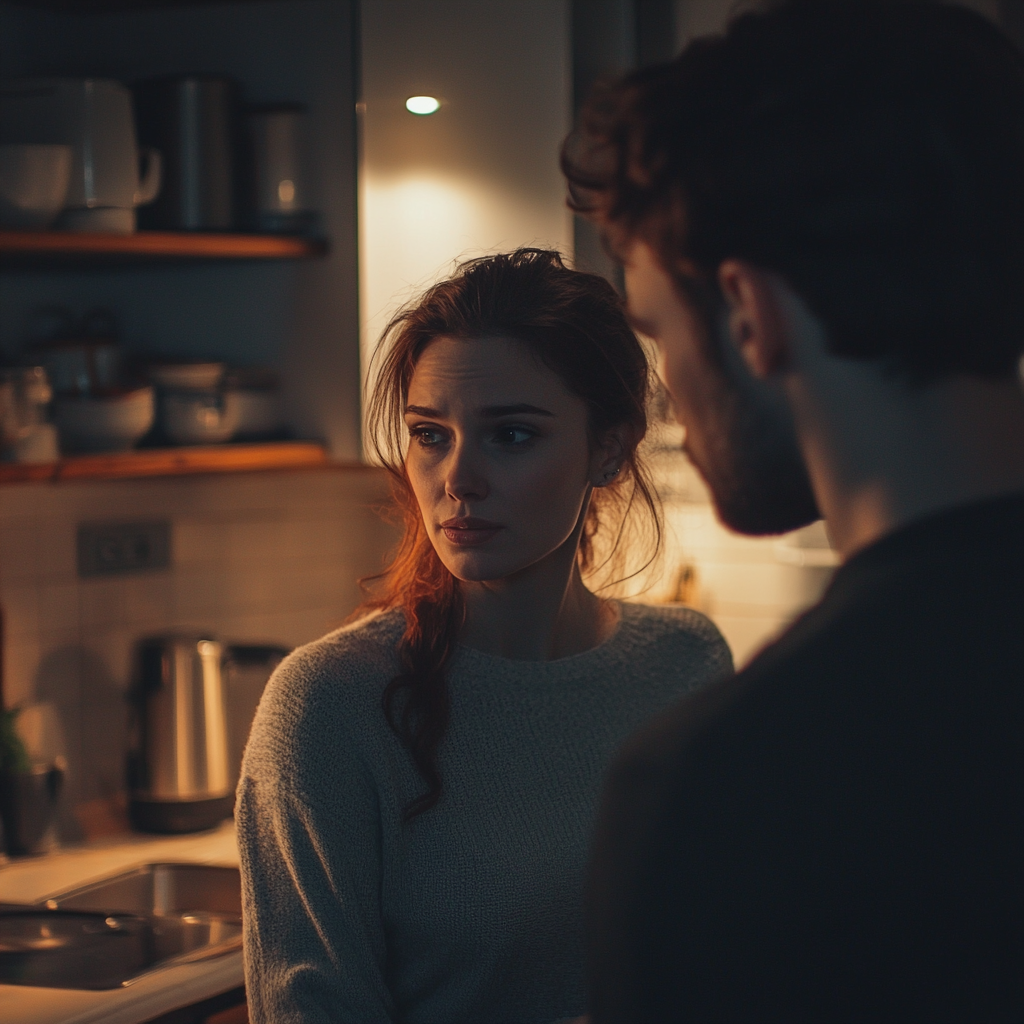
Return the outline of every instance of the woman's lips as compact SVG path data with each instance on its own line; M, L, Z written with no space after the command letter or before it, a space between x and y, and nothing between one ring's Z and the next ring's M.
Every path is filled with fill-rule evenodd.
M457 546L475 546L485 543L495 536L503 527L502 525L474 517L455 517L440 524L441 529L448 541Z

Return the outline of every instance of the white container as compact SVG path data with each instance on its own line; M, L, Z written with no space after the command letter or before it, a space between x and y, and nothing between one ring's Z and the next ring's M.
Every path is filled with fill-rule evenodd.
M245 116L253 161L253 209L251 213L252 226L259 230L274 232L301 232L314 226L315 216L307 207L303 144L306 106L296 103L277 103L250 107Z
M72 150L68 144L0 144L0 227L19 229L45 229L51 225L64 206L70 181Z
M176 443L184 445L213 444L226 442L234 435L238 422L239 406L236 392L230 391L193 391L169 392L163 396L161 410L164 431L169 439Z
M135 231L135 207L154 201L161 183L161 155L155 150L140 151L136 142L131 93L121 83L104 78L54 78L13 79L0 85L0 142L12 143L66 144L73 150L66 206L57 226L68 230L130 234ZM146 173L140 180L140 154L146 158Z
M155 417L154 393L152 387L144 387L119 395L100 397L58 397L54 403L54 417L64 449L83 452L116 451L130 450L151 428Z

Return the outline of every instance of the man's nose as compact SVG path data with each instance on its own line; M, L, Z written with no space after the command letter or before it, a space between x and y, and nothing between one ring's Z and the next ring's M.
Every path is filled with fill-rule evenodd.
M459 502L474 500L479 501L485 499L489 492L489 487L479 459L467 444L460 443L455 446L448 463L445 479L445 489L448 497Z

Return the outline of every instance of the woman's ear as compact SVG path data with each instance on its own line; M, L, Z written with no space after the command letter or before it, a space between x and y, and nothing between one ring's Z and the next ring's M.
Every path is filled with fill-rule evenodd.
M589 481L593 487L605 487L612 483L618 476L630 450L629 440L630 430L625 424L608 431L595 447L591 459Z
M731 337L753 375L762 379L789 368L791 360L788 331L779 289L785 287L780 277L744 261L731 259L723 262L718 269L718 281L729 308L728 323Z

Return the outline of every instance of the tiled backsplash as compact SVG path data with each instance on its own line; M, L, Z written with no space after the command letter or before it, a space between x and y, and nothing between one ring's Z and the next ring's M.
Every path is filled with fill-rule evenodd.
M356 469L85 483L6 485L0 490L0 600L5 616L4 694L7 705L49 701L56 707L69 767L64 806L71 812L61 826L64 839L75 838L74 809L116 796L123 788L126 735L126 691L131 681L134 648L140 636L173 629L204 629L227 641L276 643L291 646L311 641L340 623L359 601L357 578L377 571L395 535L375 511L386 501L387 487L381 471ZM82 579L77 574L76 541L78 523L157 520L170 519L172 530L171 568L162 571Z

